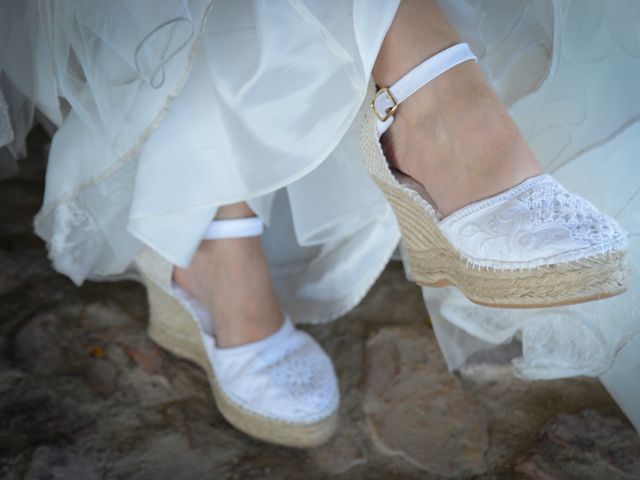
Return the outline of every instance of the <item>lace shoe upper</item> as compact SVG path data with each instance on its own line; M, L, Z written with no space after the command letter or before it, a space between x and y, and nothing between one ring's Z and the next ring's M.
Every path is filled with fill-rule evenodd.
M262 340L242 346L218 349L212 337L204 338L205 345L219 382L227 395L233 400L247 409L262 415L284 421L310 423L320 420L330 415L337 409L339 402L339 389L331 360L313 338L304 332L296 329L287 318L280 330L272 335Z
M515 269L562 263L627 249L627 235L613 219L597 210L593 205L581 197L569 192L546 173L528 179L503 193L469 205L455 212L440 222L440 228L449 241L471 263L478 266L500 269Z

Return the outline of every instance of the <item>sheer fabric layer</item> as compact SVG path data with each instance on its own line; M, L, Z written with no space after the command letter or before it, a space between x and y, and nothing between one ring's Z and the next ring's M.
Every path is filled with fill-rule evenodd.
M99 279L123 273L144 242L174 263L186 267L218 205L246 199L269 227L264 238L273 276L285 306L296 321L318 322L335 318L357 305L380 273L395 248L399 237L394 218L382 195L372 186L360 161L357 120L376 54L397 7L397 1L353 1L330 5L319 0L280 2L168 0L161 2L113 2L100 6L28 2L12 16L27 35L43 39L32 51L51 60L32 64L30 69L10 69L12 86L34 76L57 87L50 92L27 90L21 93L59 126L51 145L44 205L35 222L37 233L46 240L54 267L79 284L87 278Z

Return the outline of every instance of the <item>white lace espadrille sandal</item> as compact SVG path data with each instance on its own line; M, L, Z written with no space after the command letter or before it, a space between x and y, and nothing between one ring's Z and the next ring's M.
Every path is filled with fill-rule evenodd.
M456 65L477 59L466 44L462 43L448 48L423 62L392 86L377 90L371 85L371 111L365 112L362 130L363 155L370 175L383 192L393 208L399 222L410 277L419 284L429 286L456 285L472 302L495 307L540 307L570 304L610 297L625 292L627 281L626 256L628 237L617 223L580 196L570 193L547 174L532 177L504 192L466 206L441 219L428 200L428 195L419 193L414 187L417 182L388 166L379 138L393 122L394 114L401 103L427 83Z
M135 260L146 284L150 310L149 333L152 339L162 347L177 356L194 362L206 371L219 412L235 427L253 437L272 443L291 447L304 448L320 445L332 436L337 426L339 399L339 390L332 362L315 340L306 333L295 328L287 315L279 331L263 339L234 347L217 348L208 309L172 282L173 265L147 246ZM262 223L258 218L213 221L205 234L204 239L234 238L261 235Z

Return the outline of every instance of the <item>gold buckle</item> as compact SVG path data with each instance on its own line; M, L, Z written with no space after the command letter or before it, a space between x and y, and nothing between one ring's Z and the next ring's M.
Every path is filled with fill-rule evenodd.
M388 87L384 87L377 92L371 104L372 109L377 118L382 122L384 122L388 119L394 114L398 107L398 102L390 91ZM379 96L384 94L392 101L393 105L387 108L384 115L380 115L375 106L376 101Z

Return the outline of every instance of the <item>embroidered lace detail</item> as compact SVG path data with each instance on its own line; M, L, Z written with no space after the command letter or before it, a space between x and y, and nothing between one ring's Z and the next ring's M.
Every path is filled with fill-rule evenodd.
M52 260L54 268L58 271L68 273L76 283L80 283L87 271L77 271L84 264L82 255L86 252L78 248L77 237L91 238L90 234L96 230L95 224L85 208L80 204L79 199L75 198L56 207L49 221L56 227L48 229L53 233L48 241L49 256Z
M531 379L545 379L569 377L581 375L596 376L602 375L612 367L620 350L639 333L634 321L635 304L631 302L613 307L605 302L597 302L567 306L561 308L523 309L506 309L478 306L470 302L460 291L453 287L441 289L429 289L430 316L450 369L458 369L472 353L508 343L516 337L521 343L521 356L513 360L514 373L520 377Z
M293 332L292 336L297 338L282 345L282 352L269 351L263 352L262 357L264 362L263 373L270 377L274 388L278 388L297 404L301 404L310 411L322 411L336 399L336 393L331 382L332 370L329 370L326 356L315 341L302 332Z
M102 278L124 272L140 249L141 243L127 232L127 220L137 165L137 160L124 165L112 174L91 186L84 187L74 195L47 207L47 202L34 219L35 232L46 241L50 257L56 270L68 276L78 285L88 278Z
M615 220L597 210L594 206L580 196L568 192L549 175L541 175L528 180L504 193L465 207L442 221L440 226L450 242L474 265L501 269L531 268L537 266L568 262L625 249L627 245L627 236Z
M571 239L586 246L607 245L614 239L619 232L614 222L605 215L596 210L591 204L584 199L568 192L558 184L552 181L541 183L530 189L522 195L528 209L531 213L529 221L529 230L534 231L548 227L566 229Z
M228 396L248 410L269 417L292 422L312 423L328 416L338 407L339 392L333 366L329 358L317 343L307 334L292 327L285 332L279 332L259 343L264 342L264 348L242 350L239 354L220 349L211 357L222 388Z

